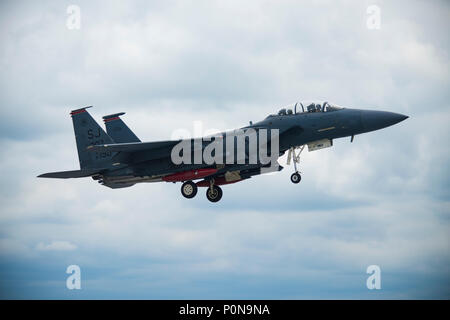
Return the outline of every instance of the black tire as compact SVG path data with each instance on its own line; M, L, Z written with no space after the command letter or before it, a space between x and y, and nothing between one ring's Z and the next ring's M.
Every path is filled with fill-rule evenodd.
M191 181L187 181L183 183L181 187L181 192L184 197L190 199L196 196L198 189L197 185L193 182Z
M301 180L301 175L297 172L296 172L292 174L291 177L291 182L295 184L298 184Z
M222 190L219 186L215 186L214 184L213 189L212 191L210 187L207 188L206 195L207 199L212 202L217 202L221 199L223 194Z

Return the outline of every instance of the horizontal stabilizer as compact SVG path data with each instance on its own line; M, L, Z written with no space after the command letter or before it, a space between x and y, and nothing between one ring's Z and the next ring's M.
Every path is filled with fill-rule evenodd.
M97 174L101 172L106 169L86 169L84 170L80 170L64 171L47 173L39 175L38 177L45 178L58 178L62 179L73 178L77 178L88 177Z

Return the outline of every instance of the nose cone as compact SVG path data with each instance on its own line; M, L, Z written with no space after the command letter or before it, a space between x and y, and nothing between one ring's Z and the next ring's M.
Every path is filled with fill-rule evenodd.
M384 128L393 125L402 121L408 118L408 116L396 113L381 111L377 111L365 110L361 112L361 118L363 127L365 131L372 131Z

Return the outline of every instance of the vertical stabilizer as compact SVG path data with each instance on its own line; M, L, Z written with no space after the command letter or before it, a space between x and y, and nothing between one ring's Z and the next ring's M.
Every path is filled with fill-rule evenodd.
M123 112L109 115L103 117L106 128L107 134L117 143L121 143L142 142L133 132L123 121L120 116L126 114Z
M74 110L70 113L72 118L77 147L80 165L81 169L105 168L111 166L111 160L115 153L109 152L88 152L86 147L93 145L110 144L115 142L105 132L86 110L88 107Z

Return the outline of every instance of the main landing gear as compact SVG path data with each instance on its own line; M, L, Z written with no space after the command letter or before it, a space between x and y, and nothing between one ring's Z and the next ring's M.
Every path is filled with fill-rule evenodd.
M295 171L291 176L290 178L292 183L297 184L301 181L301 176L298 170L297 169L297 163L300 163L300 155L303 150L304 150L305 146L304 144L303 146L290 148L289 151L287 159L287 165L289 165L291 160L292 159L294 166ZM298 149L298 153L296 153L297 148Z
M196 193L197 195L198 188L196 184L194 182L190 181L187 181L183 183L181 187L181 192L184 197L189 199L195 197Z
M206 195L207 199L212 202L217 202L221 199L223 194L222 190L219 186L213 185L211 185L211 186L207 188Z
M214 184L214 180L211 180L210 185L211 186L207 188L206 192L206 196L209 201L214 202L218 202L222 197L223 193L222 189L218 186ZM197 193L198 189L198 188L197 184L192 181L187 181L182 184L181 189L181 194L186 198L190 199L195 197Z

